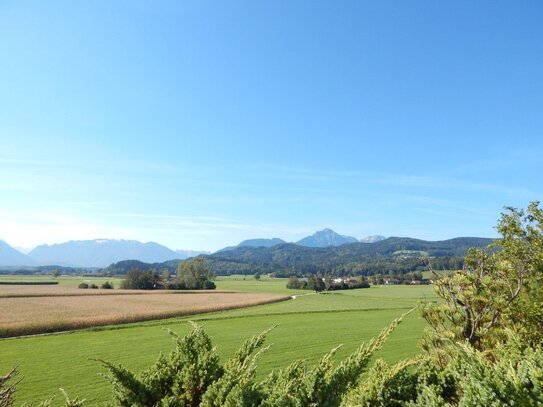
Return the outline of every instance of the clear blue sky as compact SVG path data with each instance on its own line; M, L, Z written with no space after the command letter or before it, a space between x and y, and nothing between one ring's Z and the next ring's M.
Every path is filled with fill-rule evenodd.
M199 1L5 1L0 2L0 238L17 247L90 238L119 238L156 241L170 247L214 250L247 238L278 236L293 241L324 227L358 237L375 234L437 240L459 236L495 236L494 226L504 205L524 206L543 197L543 1L528 1Z

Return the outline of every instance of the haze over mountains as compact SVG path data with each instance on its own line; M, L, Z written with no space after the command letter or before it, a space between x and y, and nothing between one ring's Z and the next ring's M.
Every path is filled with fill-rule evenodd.
M0 266L10 266L25 265L32 266L36 263L28 256L11 247L6 243L0 240Z
M358 239L350 236L341 235L328 228L317 232L312 235L304 238L295 243L299 245L309 247L320 247L337 246L345 244L358 242Z
M96 240L70 241L65 243L49 245L40 245L33 250L27 255L40 264L57 264L63 266L74 266L103 267L121 259L136 259L148 262L159 262L179 257L179 254L166 247L153 242L143 243L132 240L120 240L98 239Z
M154 242L143 243L133 240L98 239L94 240L69 241L64 243L49 245L45 244L37 247L25 255L0 240L0 266L23 266L54 265L72 267L105 267L113 263L123 260L132 259L150 263L155 263L175 259L183 259L210 252L189 250L173 250Z

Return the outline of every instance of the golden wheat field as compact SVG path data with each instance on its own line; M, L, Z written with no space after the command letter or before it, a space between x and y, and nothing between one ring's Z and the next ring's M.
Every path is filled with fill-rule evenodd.
M17 297L30 297L53 296L86 296L109 295L119 296L122 295L144 295L169 294L184 293L182 294L207 292L212 293L219 293L223 292L219 290L205 291L189 291L191 290L177 291L172 290L164 291L143 290L99 289L80 289L74 286L54 285L0 285L0 298Z
M63 289L51 293L50 287L37 287L28 291L28 296L5 296L0 296L0 307L3 311L0 315L0 337L9 337L50 332L54 332L106 325L150 320L237 308L285 300L289 297L283 295L260 293L215 292L209 291L198 292L160 291L143 292L108 290L108 294L101 290L94 295L88 291ZM36 295L36 289L44 289L42 295Z

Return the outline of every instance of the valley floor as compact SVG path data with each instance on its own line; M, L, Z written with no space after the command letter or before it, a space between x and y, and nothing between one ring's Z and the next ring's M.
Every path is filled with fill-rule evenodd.
M91 404L105 402L111 398L110 383L99 374L105 372L96 358L123 364L131 369L140 370L152 364L161 352L167 353L172 347L172 339L164 329L170 329L180 334L187 333L190 328L189 319L203 325L217 347L221 357L226 358L233 354L245 339L275 325L266 342L272 346L260 359L258 375L262 376L274 369L282 368L295 359L302 358L313 364L336 345L343 344L334 359L342 359L361 343L374 337L393 320L417 305L420 299L436 300L431 286L376 286L365 289L316 294L305 291L292 291L285 288L286 280L264 278L259 282L250 277L236 276L216 280L218 288L251 293L268 293L298 295L296 299L285 302L164 320L96 328L70 333L0 340L0 368L7 371L11 366L18 366L24 380L18 385L17 404L42 401L52 396L60 403L62 396L57 389L64 388L70 395L85 398ZM404 321L390 337L378 356L390 361L396 361L419 353L418 342L425 324L415 312L406 317Z

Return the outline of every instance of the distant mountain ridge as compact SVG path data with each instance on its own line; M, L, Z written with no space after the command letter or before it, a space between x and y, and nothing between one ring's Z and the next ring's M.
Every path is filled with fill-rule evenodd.
M174 259L180 258L180 254L166 247L154 242L143 243L133 240L124 240L97 239L91 240L70 241L64 243L49 245L41 245L32 250L28 255L31 258L37 263L42 265L49 264L56 264L65 266L86 267L104 267L121 260L136 259L145 262L156 263Z
M177 249L174 251L178 254L177 258L182 259L184 259L197 256L201 254L211 254L211 252L207 251L189 250L181 249Z
M22 253L12 247L3 241L0 240L0 266L30 266L36 264L29 256Z
M329 228L325 228L301 239L294 243L294 244L307 247L321 247L340 246L344 244L349 244L358 242L369 243L374 243L386 239L386 236L378 235L368 236L359 240L355 237L339 234ZM221 249L214 253L226 251L241 247L272 247L281 244L288 243L284 240L279 238L258 238L245 240L234 246L228 246Z
M259 247L271 247L279 244L283 244L287 242L282 239L278 238L272 238L268 239L263 238L259 239L251 239L245 240L241 242L236 246L240 247L242 246Z
M320 247L339 246L344 244L355 243L359 241L354 237L339 234L332 230L328 228L326 228L302 239L295 243L302 246L311 247Z
M348 263L357 264L358 269L364 269L363 262L379 262L380 258L389 260L416 259L423 256L456 258L465 256L468 247L483 247L491 243L493 239L477 238L458 238L434 242L398 237L385 238L379 235L369 236L358 241L353 237L340 235L329 229L325 229L294 243L287 243L280 238L264 239L249 239L241 242L236 246L227 248L212 254L190 250L173 250L154 242L143 243L133 240L119 240L103 239L72 241L58 244L37 246L27 256L0 240L0 267L33 266L55 265L64 267L103 268L118 262L127 261L137 261L155 266L167 263L168 268L173 267L180 261L188 257L204 254L213 262L217 273L267 271L284 270L302 267L299 271L325 270L327 272L334 272L334 267L343 267ZM301 242L307 245L297 244Z

